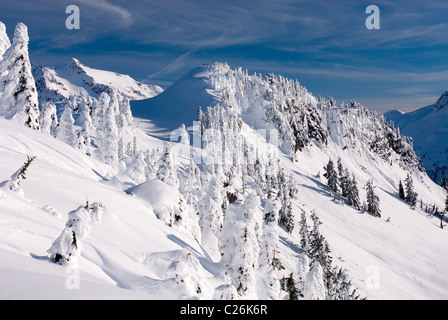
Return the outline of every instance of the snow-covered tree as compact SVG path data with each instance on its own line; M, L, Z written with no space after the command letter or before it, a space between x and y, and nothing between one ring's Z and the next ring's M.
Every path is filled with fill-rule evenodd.
M72 111L68 105L64 108L63 114L62 112L59 123L59 128L57 138L60 140L73 147L75 145L74 124L74 120L72 115Z
M28 52L28 44L29 40L27 26L22 23L18 23L15 29L13 41L12 45L5 51L0 62L0 115L8 119L13 119L35 130L40 130L39 119L38 97L35 82L32 74L32 70Z
M351 281L346 270L336 266L333 269L330 284L329 282L329 287L327 291L327 300L355 300L359 299L359 295L355 292L358 291L352 287Z
M170 185L177 186L179 181L178 181L174 158L172 154L170 145L166 143L161 156L157 163L157 173L156 175L158 179Z
M359 195L359 191L357 185L356 179L354 174L353 173L352 178L353 179L348 178L348 190L347 199L349 204L358 210L359 210L361 205Z
M400 199L405 200L405 194L402 182L400 179L399 184L399 195Z
M302 210L300 222L299 221L300 228L300 232L299 230L300 236L300 246L302 250L302 251L307 252L309 251L309 245L310 241L309 236L309 227L306 220L306 214L304 210Z
M274 268L275 262L275 250L278 244L279 238L277 227L278 213L280 209L280 204L278 200L274 200L268 199L266 201L263 214L264 214L264 220L262 232L260 251L260 256L259 261L260 265L267 264L271 264Z
M260 255L258 259L259 268L262 270L263 280L265 284L265 289L262 291L267 291L266 293L269 299L279 299L280 291L280 283L277 278L275 270L279 270L284 269L279 259L276 255L279 238L277 227L278 212L280 208L278 201L268 199L266 202L263 214L264 214L264 219L261 238L260 249Z
M413 181L412 177L408 172L407 177L405 180L405 187L406 191L405 200L413 207L416 205L417 201L417 195L418 195L414 190Z
M80 129L76 131L75 136L75 148L79 150L83 153L89 156L91 156L93 151L92 150L89 122L85 121Z
M101 203L97 202L91 204L87 201L85 205L81 205L75 210L68 213L68 219L64 229L59 237L55 240L47 251L50 257L54 262L62 264L68 262L75 263L80 254L82 247L82 242L91 232L92 227L96 224L100 223L104 208L104 207Z
M259 243L257 231L260 227L257 222L257 218L262 216L260 200L258 196L253 194L249 194L243 203L236 202L229 205L224 222L222 242L222 262L229 268L228 272L232 280L232 284L236 287L239 294L248 298L253 297L256 291L256 284L255 269L257 266L257 262L259 255Z
M2 57L4 53L11 45L10 41L6 32L6 27L3 22L0 22L0 60L2 60Z
M21 189L20 182L25 179L27 179L26 177L26 173L30 165L36 157L36 156L31 157L27 155L27 159L26 161L21 168L20 168L11 176L10 180L7 180L0 183L0 188L8 188L9 190L18 192L23 193L23 190Z
M374 216L381 217L380 202L380 201L379 197L375 194L374 189L373 180L369 179L366 185L367 199L367 211L373 214Z
M338 193L339 192L338 181L338 175L336 171L334 166L334 162L330 159L326 166L324 168L324 172L325 170L324 176L327 180L327 184L329 188L332 192Z
M324 275L323 270L320 264L315 264L306 275L305 285L304 292L304 300L326 300L326 289L324 283Z
M56 129L58 125L58 122L56 106L52 101L49 101L43 104L42 111L39 117L39 122L41 127L41 131L54 137L56 137L57 133Z
M207 188L203 196L198 203L199 219L199 225L201 228L201 242L204 247L214 259L218 259L220 255L219 252L222 226L224 215L222 205L224 200L223 193L223 187L222 177L218 176L214 176L206 186Z
M448 191L448 181L447 177L443 177L441 181L440 187L441 186L443 188Z
M278 197L281 203L281 207L279 213L279 225L283 227L287 232L292 233L294 226L293 201L295 197L297 190L291 177L287 179L285 172L283 168L278 171L277 180L279 191Z
M119 131L116 122L116 101L110 98L108 94L103 92L100 96L92 117L92 121L93 125L96 129L96 136L95 143L98 147L95 153L97 159L113 167L116 167L118 160L118 153Z
M306 278L309 271L309 267L310 263L308 256L304 253L299 253L297 261L296 285L298 292L299 296L303 298L304 297L305 285Z

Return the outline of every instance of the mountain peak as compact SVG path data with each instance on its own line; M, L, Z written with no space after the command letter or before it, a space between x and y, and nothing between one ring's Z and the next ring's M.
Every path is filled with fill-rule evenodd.
M448 112L448 90L441 95L434 105L432 109L431 113L435 113L441 111L442 109L446 109Z

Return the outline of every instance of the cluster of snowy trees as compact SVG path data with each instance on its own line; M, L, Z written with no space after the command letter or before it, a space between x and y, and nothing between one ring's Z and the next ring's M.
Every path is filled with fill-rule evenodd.
M381 217L380 200L374 190L375 187L372 179L368 180L365 187L366 191L366 200L361 206L360 198L355 175L350 173L346 167L345 169L339 157L337 161L337 171L334 162L331 157L324 168L324 176L327 180L327 185L330 191L330 194L338 194L351 206L358 210L365 210L369 212L374 216Z
M324 176L327 180L327 185L332 193L340 194L346 200L348 204L352 206L358 210L360 210L361 206L357 184L355 176L348 171L348 169L343 167L340 157L337 161L337 172L333 160L329 158L329 161L324 168Z
M320 231L319 227L322 223L313 209L310 216L313 223L311 230L307 222L305 211L302 211L300 222L300 243L302 252L300 261L302 265L295 279L292 274L288 277L284 283L290 294L290 299L295 299L299 296L310 299L329 300L357 300L361 297L356 293L357 289L353 287L352 283L346 270L334 265L332 261L331 252L328 243Z
M413 150L412 139L401 135L399 129L394 127L393 123L387 123L383 116L374 111L370 111L355 101L337 106L334 98L325 99L321 97L316 98L296 80L291 80L279 75L270 74L264 77L258 74L249 75L247 71L240 68L233 70L226 64L216 63L211 66L210 86L220 93L222 105L240 115L245 115L245 122L256 129L268 129L275 128L278 132L280 149L293 160L297 160L297 152L302 150L311 143L326 145L330 139L344 149L349 149L355 153L374 152L385 161L398 163L404 168L411 170L416 169L420 171L424 170L420 160ZM256 114L261 116L251 116Z

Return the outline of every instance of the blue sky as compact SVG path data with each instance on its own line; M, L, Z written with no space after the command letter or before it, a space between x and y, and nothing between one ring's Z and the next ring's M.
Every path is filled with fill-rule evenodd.
M16 0L0 2L0 21L5 22L10 38L17 22L22 21L29 27L31 59L38 64L50 66L65 62L74 56L90 67L125 73L140 81L167 86L196 66L217 61L227 62L233 68L242 67L252 73L275 73L299 80L312 94L335 98L339 104L354 99L371 109L381 112L393 109L408 111L431 104L448 88L448 0L416 1L353 0L323 1L301 0L167 0L163 1L111 0ZM366 7L372 3L380 8L380 30L369 30L365 27ZM80 9L80 30L69 30L64 26L67 15L64 8L75 3Z

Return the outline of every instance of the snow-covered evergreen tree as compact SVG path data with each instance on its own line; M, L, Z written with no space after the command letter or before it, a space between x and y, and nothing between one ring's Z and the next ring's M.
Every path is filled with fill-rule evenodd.
M26 173L30 165L36 157L36 156L31 157L27 155L27 159L21 168L20 168L12 175L11 176L9 180L6 180L0 183L0 188L6 188L12 191L21 193L23 196L23 191L20 185L20 182L25 179L27 179L26 177Z
M29 40L27 26L22 23L18 23L15 29L13 41L12 45L5 51L0 62L0 115L8 119L13 119L35 130L40 130L39 119L38 97L35 82L32 74L32 70L28 52L28 44Z
M11 44L6 32L6 27L3 22L0 21L0 60L2 60L2 57L4 53L11 45Z
M60 140L73 147L75 145L74 124L74 119L72 115L72 111L68 105L64 108L63 114L62 112L59 122L59 128L57 138Z
M338 193L339 192L338 181L338 176L334 166L334 162L331 158L325 167L324 168L324 172L325 170L324 176L327 180L327 184L329 188L332 192Z
M399 195L400 199L405 200L405 194L402 182L400 179L399 184Z
M255 269L257 266L257 262L259 255L259 243L257 231L260 227L257 222L257 218L262 216L261 206L259 197L253 194L249 194L243 203L236 202L229 205L224 222L223 230L222 249L222 262L229 268L228 272L232 280L232 284L237 288L238 293L242 296L249 298L254 296L256 292L256 284Z
M41 127L41 131L54 137L56 137L57 133L58 122L56 106L52 101L48 101L43 105L42 110L39 117L39 122Z
M220 248L221 231L223 223L224 215L222 207L223 200L224 202L222 183L222 177L216 176L211 178L211 179L207 185L207 189L198 204L199 216L199 225L201 228L201 242L204 247L214 259L218 260L220 256L219 248Z
M348 190L347 199L349 204L358 210L360 209L361 205L359 195L359 191L357 185L356 179L354 174L353 173L352 178L353 179L348 178Z
M54 262L62 264L68 262L75 263L80 254L82 247L82 242L91 232L92 227L96 224L100 223L104 208L104 207L101 203L97 202L91 204L91 206L87 200L87 203L68 213L68 219L64 229L59 237L55 240L47 251L50 257Z
M92 154L92 150L90 134L89 128L85 123L82 128L76 131L75 138L75 148L79 150L83 153L89 156L93 155Z
M118 108L115 105L116 101L111 99L108 94L103 92L100 97L92 118L93 126L96 127L96 138L95 142L98 148L95 152L97 159L113 167L116 167L118 162L118 151L119 133L116 121L116 115L115 110Z
M157 171L156 175L158 179L166 183L174 186L178 186L177 170L176 170L174 158L172 154L170 145L166 143L161 156L157 163Z
M374 180L370 179L367 182L366 186L367 200L367 211L374 215L374 216L381 217L380 202L380 201L379 197L375 194L374 189L373 181Z
M443 177L441 181L440 187L441 186L443 188L448 191L448 181L447 177Z
M413 207L415 206L417 202L417 198L418 194L414 191L413 181L412 177L408 172L407 177L405 180L405 187L406 191L405 200Z
M276 250L278 245L279 237L277 228L278 212L280 208L278 201L268 199L265 204L264 213L264 219L261 238L260 249L260 255L258 259L259 268L262 270L263 280L265 283L266 292L269 299L279 299L280 291L280 283L277 278L275 270L280 270L284 268L276 254Z
M309 250L310 241L309 236L309 227L306 220L306 214L304 210L302 210L300 222L299 221L300 228L300 232L299 230L300 236L300 246L303 252L308 252Z

